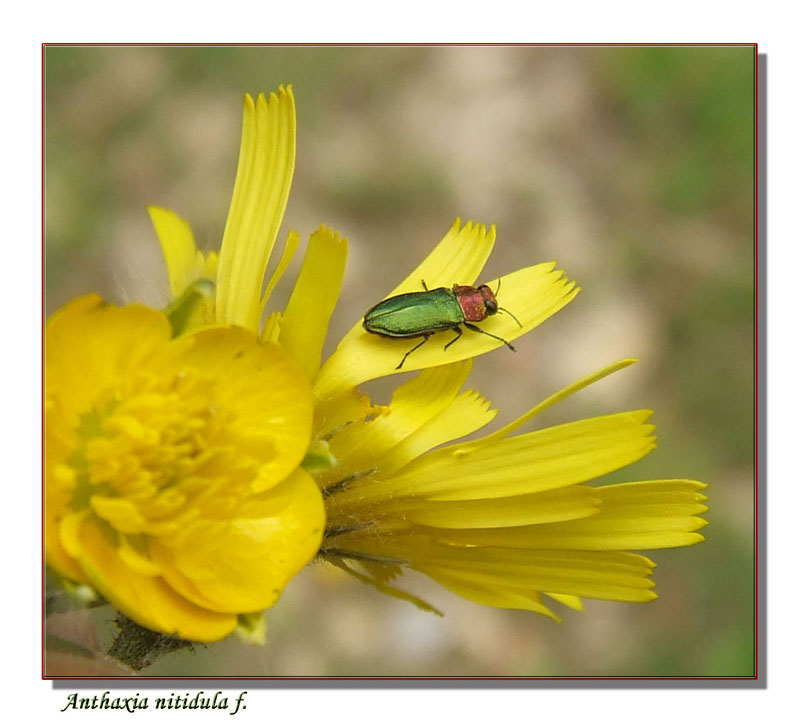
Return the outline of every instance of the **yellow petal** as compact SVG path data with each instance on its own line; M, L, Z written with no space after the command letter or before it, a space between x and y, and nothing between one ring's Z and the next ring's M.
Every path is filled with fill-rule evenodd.
M264 342L278 344L280 332L280 326L281 316L280 312L273 312L266 319L262 333L262 339Z
M559 618L541 602L541 598L535 593L524 594L519 590L515 590L495 584L481 584L473 582L467 582L459 573L447 572L437 568L434 579L439 583L456 594L479 604L506 609L516 609L527 610L541 614L560 622Z
M84 509L77 512L69 512L63 515L61 522L58 528L61 544L65 552L72 558L77 558L80 553L80 532L85 520L89 515L88 511Z
M207 278L214 282L215 276L206 275L202 264L198 264L198 252L190 226L186 221L171 211L150 205L147 209L159 240L167 269L171 296L172 299L178 298L189 285L200 278ZM203 258L201 253L199 259Z
M272 292L284 274L293 258L300 240L299 234L295 231L290 231L287 237L281 257L266 286L262 300L262 312ZM266 341L278 341L274 340L265 334L263 338Z
M136 549L130 542L128 538L121 536L119 541L119 545L117 549L120 559L137 573L147 576L155 576L160 575L161 571L159 567L145 554Z
M295 107L291 88L280 87L278 94L271 93L268 101L262 93L255 102L248 94L244 99L243 122L239 161L230 209L223 237L219 260L216 308L218 322L241 326L258 333L262 306L260 294L267 265L283 216L294 171L296 132Z
M396 369L404 354L421 341L416 337L407 339L389 338L369 333L360 325L349 334L323 366L314 389L316 398L334 395L342 390L374 378L450 363L489 352L504 345L503 341L467 329L461 338L446 349L453 336L448 333L437 334L409 356L401 369ZM554 269L554 263L547 263L519 270L502 278L501 304L511 310L520 322L521 327L508 315L498 314L478 323L479 328L510 342L533 329L572 300L579 292L574 283L563 276L563 271ZM487 283L496 288L498 279Z
M405 280L389 293L387 297L411 291L421 291L423 281L431 288L473 283L480 273L493 247L496 234L494 226L488 230L483 226L468 222L462 229L460 219L456 221L447 234L434 250ZM395 369L406 349L403 342L389 343L365 332L360 320L345 336L334 353L324 364L315 385L315 396L320 399L337 395L369 379L396 373ZM470 353L443 356L440 352L423 364L416 358L417 352L408 359L415 363L405 366L405 371L453 362L475 355Z
M431 559L413 564L414 568L436 579L441 575L458 576L461 580L475 584L526 589L534 591L631 602L646 602L656 597L651 588L655 585L650 578L653 565L647 558L629 553L617 552L584 552L564 551L508 550L500 548L437 548L432 551Z
M698 514L698 505L704 508L700 511L707 510L702 504L708 497L701 491L708 486L702 482L684 479L666 479L621 483L594 488L601 497L606 510L618 507L649 505L665 511L674 511L678 508L684 511L693 510L690 514Z
M188 640L211 642L225 637L235 629L237 622L236 615L222 614L198 607L177 593L159 577L138 573L120 560L117 549L93 522L84 522L80 530L80 548L78 560L88 579L101 595L126 615L142 626L170 635L175 635Z
M331 524L347 526L351 516L351 509L346 500L342 506L336 494L357 480L382 478L401 468L432 448L477 430L495 418L496 410L489 409L489 403L473 391L469 390L452 398L449 404L436 415L392 445L392 436L370 435L371 425L385 421L384 430L398 431L403 425L396 422L412 420L414 414L403 418L401 405L400 414L395 415L391 404L386 415L362 424L353 424L354 434L348 436L349 445L342 445L341 449L348 455L346 462L324 475L317 477L328 499L328 507ZM381 501L375 509L375 515L391 513L405 516L408 504L398 503ZM424 371L416 381L430 378L448 367ZM355 450L362 453L355 458L352 454L356 439L365 444ZM419 390L430 389L429 385L419 385ZM426 408L436 408L435 404ZM418 414L418 420L424 417ZM453 380L460 383L457 377Z
M161 312L138 305L119 307L105 305L100 296L88 295L69 303L48 320L45 333L46 356L45 363L45 377L46 395L57 407L66 426L77 427L80 416L95 407L103 398L104 392L117 386L131 371L145 365L154 352L162 348L172 335L170 324Z
M237 410L233 422L224 430L240 453L252 448L252 457L258 460L260 475L258 486L262 490L281 481L302 461L310 438L312 419L312 404L308 381L296 362L278 345L261 343L256 336L242 329L232 328L211 328L175 339L153 365L153 370L159 378L184 378L193 367L201 371L204 379L219 381L213 386L215 408ZM261 379L265 382L258 385L253 382Z
M152 546L153 558L162 569L165 579L186 598L203 607L221 612L250 612L268 608L276 602L285 585L317 553L325 524L325 513L321 495L315 481L302 470L296 470L292 476L263 496L262 500L244 508L240 517L228 520L207 519L190 522L180 536L166 539Z
M80 567L62 542L62 521L56 512L58 508L53 505L48 508L46 503L45 510L45 548L46 564L62 576L76 582L86 582L86 577Z
M109 497L98 495L93 495L90 499L90 505L97 516L111 524L114 529L127 534L139 534L145 529L146 521L141 515L137 506L129 499L117 497Z
M389 293L386 297L419 290L423 279L430 288L458 283L471 285L477 280L493 248L496 238L496 229L493 224L487 231L486 226L468 221L462 228L460 219L456 219L446 235L420 265Z
M309 378L313 379L318 371L329 320L338 299L347 256L347 241L329 229L322 226L312 234L299 276L282 318L279 342L301 365Z
M549 597L572 609L579 611L583 611L583 605L581 599L577 596L554 593L544 593Z
M59 523L45 517L45 550L46 564L60 575L75 582L85 582L86 578L82 570L73 558L68 555L61 542Z
M462 545L475 545L546 549L602 550L639 550L665 548L695 544L704 538L696 532L708 523L698 516L709 509L702 503L705 498L699 491L704 484L687 480L670 480L619 484L591 489L599 501L598 513L590 518L508 529L482 530L464 530L457 532L443 532L439 538L444 542Z
M539 533L551 542L557 540L576 549L632 549L643 550L693 545L705 539L698 531L708 524L700 515L709 509L704 503L706 496L700 492L707 485L693 480L658 480L604 486L595 489L601 501L600 511L594 524L577 523L560 526L551 526ZM548 543L540 539L534 544L539 547L547 547Z
M44 515L44 539L47 564L62 576L77 582L85 582L85 577L81 569L64 548L61 542L61 523L75 489L75 471L65 463L67 458L74 447L74 441L64 433L67 428L59 418L58 411L53 403L45 403L45 457L44 472L45 476Z
M629 552L519 549L496 547L470 547L441 543L423 532L412 530L404 535L390 535L350 540L334 538L337 548L332 552L347 557L348 553L368 555L403 561L409 566L437 580L440 576L458 579L464 583L486 587L494 587L529 593L542 592L632 602L644 602L655 598L651 577L654 564L647 557Z
M551 395L530 410L502 428L471 443L471 447L483 446L497 440L507 436L537 415L564 399L613 373L629 366L638 360L629 358L615 362L586 376Z
M653 426L646 423L652 412L641 410L582 420L500 440L493 444L477 448L455 445L431 452L402 469L396 477L381 481L380 486L356 483L342 492L340 503L363 504L384 498L407 496L416 496L437 500L462 500L504 497L563 487L592 479L625 466L639 459L654 448Z
M497 410L489 408L491 403L472 389L460 394L443 410L389 451L380 464L381 472L388 474L396 471L431 449L440 445L465 436L482 428L496 417Z
M642 518L624 523L619 520L605 520L547 524L525 527L462 531L442 533L439 538L444 542L463 545L478 545L543 549L609 550L639 550L686 546L702 541L703 537L692 531L703 527L706 523L698 518L688 524L685 519L675 520ZM650 525L650 529L642 529L645 524Z
M414 595L388 584L400 571L398 567L377 564L363 561L360 563L370 574L362 574L341 559L333 558L329 562L365 584L370 585L383 594L412 603L421 610L434 613L439 616L443 615L439 610L420 598Z
M599 498L591 487L576 485L534 494L501 498L440 502L426 500L418 503L416 508L404 509L402 505L398 505L405 518L416 523L435 527L459 529L505 527L517 528L521 526L583 518L598 514Z
M354 422L363 420L368 416L374 416L379 412L371 404L369 397L356 388L349 390L341 396L324 400L316 404L314 410L314 439L329 440L346 426Z
M449 406L454 400L470 371L471 363L457 363L427 370L396 389L385 414L367 421L357 421L343 428L330 439L331 450L340 463L338 472L341 476L378 467L384 455Z

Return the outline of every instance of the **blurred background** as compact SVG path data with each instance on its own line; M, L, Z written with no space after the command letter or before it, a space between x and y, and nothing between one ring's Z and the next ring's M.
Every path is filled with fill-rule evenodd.
M77 295L94 290L113 302L141 301L161 308L167 301L166 273L145 206L165 205L189 221L202 248L219 248L237 165L242 96L292 83L298 107L297 170L278 247L290 228L305 238L323 222L349 239L349 259L342 295L330 327L327 350L433 248L457 217L497 225L497 244L482 279L490 279L536 262L556 260L584 289L572 304L516 343L518 354L502 349L477 359L469 382L501 410L492 427L506 423L564 385L616 359L635 356L641 361L535 418L537 427L631 408L653 408L660 446L645 459L603 481L685 477L707 481L711 507L703 545L652 552L659 600L643 605L586 601L585 612L564 611L561 625L527 612L490 609L464 600L412 573L401 582L446 613L441 619L365 587L336 570L314 565L293 581L269 616L267 647L247 647L235 639L166 656L142 673L146 675L693 676L748 676L754 673L754 49L737 47L48 47L45 52L46 313ZM49 627L65 638L105 645L113 632L107 607L90 613L64 613L50 617ZM51 674L115 674L113 666L55 653L49 661ZM401 376L367 388L378 401L386 401ZM288 299L289 282L275 294L275 309ZM285 279L292 280L303 254L299 252Z

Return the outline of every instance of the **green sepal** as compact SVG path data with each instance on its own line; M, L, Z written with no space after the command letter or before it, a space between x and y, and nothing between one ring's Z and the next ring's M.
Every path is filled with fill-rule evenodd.
M199 279L187 287L182 294L168 305L164 311L168 318L172 327L173 335L177 336L186 329L194 314L201 304L210 298L214 292L214 283L207 279Z
M301 467L311 475L334 469L338 466L338 460L330 450L328 442L323 440L318 440L311 443L308 449L305 457L301 463Z
M242 642L253 645L265 646L266 642L267 628L265 613L262 611L258 612L238 615L238 624L235 632L237 636Z

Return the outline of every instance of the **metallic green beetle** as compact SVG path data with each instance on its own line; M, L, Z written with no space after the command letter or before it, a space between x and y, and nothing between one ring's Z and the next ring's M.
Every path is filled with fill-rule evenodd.
M405 338L424 337L421 341L406 353L396 368L401 369L407 357L427 342L432 334L449 330L455 331L457 335L444 346L445 350L463 335L461 325L473 331L485 334L502 342L513 352L515 348L506 340L482 329L471 322L483 321L487 317L504 310L522 327L514 315L498 306L495 294L488 286L482 285L478 287L455 285L451 289L443 287L429 290L423 281L425 291L402 294L385 299L367 311L364 317L363 326L367 332L390 338Z

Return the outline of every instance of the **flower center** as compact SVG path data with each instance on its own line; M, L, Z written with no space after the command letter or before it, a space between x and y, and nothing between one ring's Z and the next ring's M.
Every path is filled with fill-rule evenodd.
M73 510L89 508L115 530L125 534L162 534L190 515L195 516L208 506L210 493L217 485L224 458L230 455L225 429L230 416L210 401L214 398L214 383L196 373L182 371L169 380L142 373L105 395L90 412L84 414L78 427L78 447L68 461L74 472L75 485L71 501ZM249 467L246 460L239 459L236 466L240 469Z

